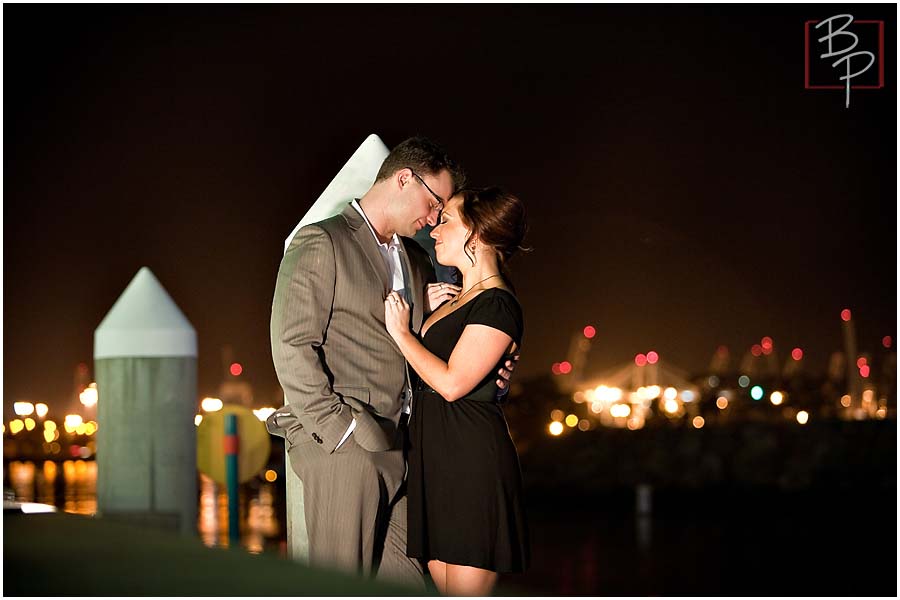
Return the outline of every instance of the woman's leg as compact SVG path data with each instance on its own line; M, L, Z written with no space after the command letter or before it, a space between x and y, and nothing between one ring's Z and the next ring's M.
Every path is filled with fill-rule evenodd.
M438 560L428 561L428 570L438 590L441 595L447 595L447 589L446 585L447 577L447 564Z
M446 564L446 596L486 596L490 595L497 580L498 573L470 566Z

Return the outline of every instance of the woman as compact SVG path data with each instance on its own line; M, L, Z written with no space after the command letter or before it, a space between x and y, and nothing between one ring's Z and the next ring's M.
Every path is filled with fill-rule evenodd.
M409 306L394 292L385 300L387 329L421 379L412 406L408 482L408 555L425 561L438 590L445 595L489 595L500 572L521 572L527 567L529 552L518 457L497 399L496 370L520 348L523 326L521 309L502 273L504 264L520 247L525 231L525 213L521 200L496 188L463 191L449 200L434 231L436 259L443 265L456 267L462 274L462 292L435 310L423 325L420 339L409 330Z

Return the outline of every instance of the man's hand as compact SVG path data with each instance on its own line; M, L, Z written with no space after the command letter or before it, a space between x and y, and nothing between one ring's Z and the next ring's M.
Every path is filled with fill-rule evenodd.
M457 296L461 290L460 286L448 283L433 283L426 286L426 312L431 313L448 300L451 300Z
M498 371L498 379L495 381L499 389L498 393L498 397L505 395L508 391L509 383L513 372L520 358L520 354L516 353L511 359L506 361L505 368L501 367Z

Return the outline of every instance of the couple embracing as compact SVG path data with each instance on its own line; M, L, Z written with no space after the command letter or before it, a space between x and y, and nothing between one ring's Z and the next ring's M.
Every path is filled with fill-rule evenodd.
M311 564L370 575L424 589L423 564L440 592L446 595L488 595L501 572L521 572L528 566L529 552L519 461L500 406L524 333L522 311L505 274L504 264L520 248L526 229L524 207L518 198L497 188L466 188L462 170L437 144L419 136L405 141L388 153L371 188L334 217L300 229L288 247L278 272L271 323L271 341L275 367L286 401L266 422L270 432L286 437L291 466L302 481ZM462 286L437 282L429 254L409 237L431 224L437 262L462 273Z

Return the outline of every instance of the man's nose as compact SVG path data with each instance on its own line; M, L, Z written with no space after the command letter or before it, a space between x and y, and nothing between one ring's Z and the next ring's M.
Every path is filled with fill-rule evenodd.
M427 223L433 227L436 226L439 213L438 209L433 209L429 214L426 219Z

